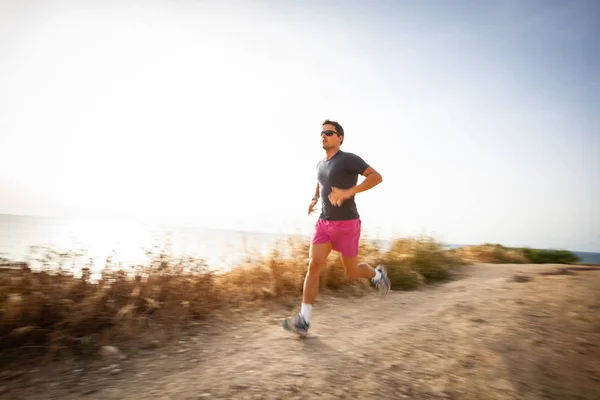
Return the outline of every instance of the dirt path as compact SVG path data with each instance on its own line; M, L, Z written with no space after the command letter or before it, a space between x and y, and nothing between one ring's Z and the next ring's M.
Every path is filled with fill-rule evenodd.
M54 375L47 370L19 372L20 376L0 383L0 398L23 399L238 399L273 399L286 398L309 399L352 399L363 398L398 399L599 399L600 392L600 271L578 272L571 275L541 276L539 272L555 270L561 266L509 265L473 265L465 268L462 277L450 283L414 292L392 292L383 300L374 295L346 298L322 297L314 312L310 338L302 339L283 331L278 323L290 313L281 308L248 315L232 328L184 337L177 346L144 351L124 361L67 365L54 367ZM512 279L519 271L535 279L529 282L516 282Z

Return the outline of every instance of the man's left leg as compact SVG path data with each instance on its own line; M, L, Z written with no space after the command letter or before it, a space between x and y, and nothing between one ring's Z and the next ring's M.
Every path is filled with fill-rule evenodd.
M366 263L358 264L358 254L354 256L344 257L343 254L341 258L345 271L346 275L350 278L371 278L369 279L375 278L377 274L375 269Z
M381 294L385 296L390 291L390 282L387 276L387 270L382 264L375 268L366 263L358 263L361 224L360 220L354 220L347 223L338 238L337 245L341 254L342 262L345 270L345 274L350 278L366 278L371 279L378 289Z
M370 278L377 288L382 296L386 296L391 287L389 279L387 276L387 269L382 265L377 266L377 268L373 268L369 264L365 263L358 264L358 255L345 257L342 255L341 259L347 276L354 279L359 278Z

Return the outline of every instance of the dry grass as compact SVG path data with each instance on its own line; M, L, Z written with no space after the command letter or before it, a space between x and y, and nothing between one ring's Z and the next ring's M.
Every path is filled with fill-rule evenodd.
M531 261L520 251L516 249L510 249L498 244L482 244L484 245L467 246L460 249L457 252L466 260L474 262L487 263L523 264Z
M454 269L458 266L467 263L456 251L444 249L442 245L430 237L423 236L418 238L398 239L393 242L389 250L383 254L381 261L388 266L389 276L393 287L406 290L415 289L425 283L433 283L446 280L450 278Z
M498 244L483 244L463 247L457 251L461 258L473 262L488 263L511 264L525 264L529 263L538 264L550 263L557 264L570 264L577 263L579 260L575 254L567 250L534 249L530 248L514 248L508 247Z
M296 301L300 298L308 263L309 243L290 238L287 242L279 243L269 256L248 258L237 268L222 274L211 273L202 260L173 258L163 251L152 253L148 265L124 269L108 261L100 279L92 281L88 270L84 269L82 274L74 275L72 258L81 254L54 252L46 257L54 263L41 271L31 271L26 264L19 264L19 268L0 268L0 353L19 355L25 349L42 354L54 355L66 350L81 354L93 354L99 346L134 337L143 332L154 332L158 327L168 330L167 335L177 335L188 321L208 318L232 308L259 307L271 301L284 299ZM414 289L425 283L448 279L454 266L462 263L455 252L445 250L431 238L397 239L389 251L383 251L371 241L366 239L361 242L361 260L375 265L382 262L388 264L394 290ZM320 285L323 291L346 291L350 294L366 293L373 288L368 280L351 280L345 276L338 257L332 255L321 276Z

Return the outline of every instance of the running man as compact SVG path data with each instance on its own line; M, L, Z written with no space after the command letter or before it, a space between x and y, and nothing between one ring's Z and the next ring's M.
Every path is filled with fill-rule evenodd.
M337 121L325 120L322 124L321 140L326 157L317 164L317 182L316 190L308 209L308 214L314 213L314 209L320 198L322 207L322 211L316 224L310 247L309 264L304 283L301 310L298 315L282 320L283 328L304 336L308 333L312 308L318 294L320 274L332 249L341 253L345 274L351 278L370 278L382 295L386 295L390 288L390 284L385 267L381 265L375 269L365 263L358 264L358 253L361 230L361 222L354 198L356 194L370 189L382 182L382 176L357 155L339 150L344 138L344 130ZM359 175L363 175L365 179L357 185Z

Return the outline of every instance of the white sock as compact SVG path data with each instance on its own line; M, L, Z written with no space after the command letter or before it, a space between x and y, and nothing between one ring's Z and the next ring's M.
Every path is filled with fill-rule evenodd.
M312 309L313 306L309 304L303 303L301 305L301 309L300 313L304 319L307 323L310 323L310 317Z
M377 282L381 279L382 275L381 271L379 270L375 270L376 274L374 278L372 278L373 282Z

